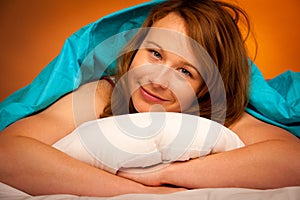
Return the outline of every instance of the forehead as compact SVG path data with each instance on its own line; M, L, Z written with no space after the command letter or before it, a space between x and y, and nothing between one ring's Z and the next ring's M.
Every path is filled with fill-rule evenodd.
M171 13L156 22L149 29L148 27L148 32L140 48L150 48L157 47L162 49L162 50L170 52L179 56L192 65L197 66L195 58L195 52L193 52L192 43L192 39L187 36L186 32L186 28L184 20L176 14Z
M165 51L168 51L177 55L184 59L187 62L196 67L198 71L207 70L206 68L215 68L215 64L205 49L195 40L188 36L187 32L187 28L185 20L179 15L175 13L170 13L161 19L156 21L150 28L145 28L148 30L145 38L140 48L146 48L150 47L149 44L156 44Z
M167 29L181 33L185 35L187 35L186 32L186 25L184 20L182 17L175 13L170 13L163 18L153 23L152 27L162 28Z
M163 49L170 52L174 53L178 55L182 55L188 53L190 53L190 48L188 48L188 39L187 37L185 23L183 19L178 15L174 13L170 13L161 19L155 22L148 30L148 32L143 44L144 48L148 43L156 44ZM186 48L181 48L184 47Z

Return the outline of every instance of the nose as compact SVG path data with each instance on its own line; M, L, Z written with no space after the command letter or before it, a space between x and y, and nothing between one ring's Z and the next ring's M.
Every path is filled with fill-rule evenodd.
M153 86L154 87L158 88L159 87L164 88L168 88L169 84L169 77L171 76L169 76L171 72L169 68L167 67L163 67L161 68L154 73L153 72L152 80L150 80L150 81Z

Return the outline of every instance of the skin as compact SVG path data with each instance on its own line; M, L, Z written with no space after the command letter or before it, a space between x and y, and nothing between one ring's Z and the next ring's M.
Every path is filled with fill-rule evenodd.
M85 121L96 119L102 112L110 98L112 91L111 85L103 80L84 85L77 90L63 97L48 108L35 115L19 120L2 131L0 137L0 181L33 195L66 193L87 196L111 196L128 193L167 193L186 190L182 188L227 187L272 188L293 185L299 185L300 176L299 167L300 145L299 140L287 131L260 121L245 113L242 118L229 128L237 133L246 146L242 148L222 153L210 155L204 158L196 159L186 162L178 162L150 173L132 174L121 172L116 176L78 161L51 147L57 141L69 133ZM143 85L148 94L161 95L160 98L172 99L173 101L162 103L154 102L166 110L171 111L184 109L190 102L190 98L186 99L184 106L179 107L179 95L164 85L162 81L150 82L148 78ZM167 65L178 74L177 78L187 80L194 92L197 92L198 82L189 79L182 70L175 66L183 60L173 54L168 54L167 59L156 60L159 56L152 51L150 58ZM169 15L154 25L164 27L173 22L168 28L185 33L183 20L175 15ZM140 107L137 103L133 104L142 112L153 107L153 102L143 96L139 95L139 90L133 90L133 102L141 102ZM143 58L150 51L140 51L132 64L132 68L138 68L144 60L150 57ZM176 185L180 188L165 187L164 184ZM79 111L86 109L86 105L93 105L83 113Z
M183 112L191 106L192 102L197 99L196 95L199 91L201 80L199 70L193 63L196 63L189 47L184 24L183 21L174 14L170 14L169 16L155 23L137 52L131 64L128 78L130 83L130 87L132 92L132 100L135 107L138 112L147 112L154 109L153 106L158 104L164 111L171 112ZM170 39L175 42L170 43ZM185 49L181 48L186 45ZM173 26L174 23L178 25Z
M195 68L188 65L184 65L184 60L177 55L163 50L156 47L151 47L148 49L143 49L138 51L132 63L130 70L135 69L139 69L141 65L149 65L149 67L144 67L139 70L134 70L135 72L129 78L135 87L131 88L137 88L132 95L132 100L135 107L138 112L147 112L152 109L153 106L158 104L163 107L166 112L181 112L188 108L196 98L196 94L199 90L200 84L200 76L198 72Z
M246 113L239 120L229 128L236 133L245 144L246 147L222 153L206 156L205 158L195 159L188 162L180 162L172 164L167 167L163 167L158 170L149 170L149 173L133 173L119 172L119 175L146 185L156 186L164 184L169 184L189 188L218 187L237 187L260 188L273 188L300 184L300 173L298 169L300 166L300 162L298 158L300 155L300 143L298 139L288 132L282 129L263 122ZM154 27L162 27L186 34L184 27L185 23L182 18L174 14L170 14L154 25ZM133 102L143 102L136 105L143 108L149 108L152 102L148 102L142 95L133 95ZM169 91L162 84L161 88L149 86L150 93L155 93L159 89L161 95L168 94ZM188 77L186 78L196 93L200 82L194 81ZM133 66L145 57L138 54L133 63ZM167 63L172 61L162 59L159 61ZM171 58L174 62L178 61L178 57ZM164 109L170 111L168 104ZM290 164L290 160L293 160L293 165Z
M105 80L97 82L90 83L81 87L76 91L65 96L45 110L35 115L19 120L2 131L0 135L0 158L2 162L0 164L0 181L33 195L54 194L71 194L85 196L111 196L129 193L169 193L185 190L180 188L162 187L149 187L109 173L86 164L72 158L50 146L72 131L83 122L96 119L100 115L109 99L112 91L112 86ZM95 109L79 117L74 115L74 101L78 101L78 97L82 103L82 108L75 108L79 110L84 108L92 102Z

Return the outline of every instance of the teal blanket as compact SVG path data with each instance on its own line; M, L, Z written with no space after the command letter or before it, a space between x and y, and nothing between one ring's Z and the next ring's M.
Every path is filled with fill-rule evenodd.
M131 7L106 16L82 28L69 37L66 41L59 55L41 71L31 84L17 91L0 103L0 130L19 119L23 118L44 109L65 94L72 91L77 88L82 84L98 79L107 73L107 69L113 68L120 49L122 48L135 32L136 28L139 28L147 16L151 8L161 1L153 1ZM300 73L288 71L277 77L269 81L265 81L259 69L252 62L251 92L250 99L250 103L246 111L258 118L267 122L286 129L300 138Z

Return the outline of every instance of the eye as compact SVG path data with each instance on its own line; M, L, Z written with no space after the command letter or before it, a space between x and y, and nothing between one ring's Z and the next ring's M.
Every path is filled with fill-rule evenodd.
M152 56L160 60L162 59L162 55L157 51L153 49L149 49L148 51L151 52Z
M192 76L192 75L187 69L183 68L178 68L177 70L183 74L185 76L193 77Z

